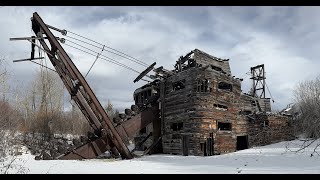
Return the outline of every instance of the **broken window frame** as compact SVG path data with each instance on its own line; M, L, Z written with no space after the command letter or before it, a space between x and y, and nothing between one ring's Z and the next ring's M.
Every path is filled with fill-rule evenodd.
M217 121L217 127L218 131L222 131L227 132L228 131L232 131L232 123L230 122L225 122ZM224 124L230 124L228 125L229 127L228 128L224 127L225 128L220 127Z
M224 72L221 67L215 66L216 65L211 65L211 69L212 69L219 72Z
M217 86L217 87L219 90L223 90L228 92L232 92L233 90L233 85L229 83L222 81L220 81ZM230 87L228 88L224 87L227 85ZM224 86L222 86L223 83Z
M177 81L172 83L172 92L178 91L182 89L185 89L186 88L185 84L186 80L184 79Z
M224 105L218 104L213 104L213 107L218 110L227 111L228 111L228 107Z
M196 92L212 92L211 81L208 79L197 79L196 82L197 83L196 88Z
M178 131L182 130L184 125L183 126L183 122L175 122L171 123L171 124L170 128L174 131Z
M239 115L247 115L252 114L252 111L250 110L241 110L240 112L239 110Z
M261 127L269 127L269 121L264 121L261 123Z

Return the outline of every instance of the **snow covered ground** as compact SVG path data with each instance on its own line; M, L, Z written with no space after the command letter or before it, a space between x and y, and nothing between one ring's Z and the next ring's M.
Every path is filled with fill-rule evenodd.
M19 156L13 165L19 167L23 166L28 170L24 173L41 174L66 174L89 174L93 173L98 174L177 174L181 173L186 174L213 174L217 173L222 174L240 174L244 173L257 174L263 173L268 174L286 173L287 174L320 174L320 156L315 153L312 157L313 148L316 144L306 149L302 152L296 153L290 151L285 147L289 145L290 150L297 150L301 141L296 140L288 142L282 142L270 145L253 148L222 155L206 157L192 156L183 156L158 154L145 156L128 160L101 159L85 160L44 160L36 161L32 155L27 153ZM17 173L17 168L12 168L7 172L12 173Z

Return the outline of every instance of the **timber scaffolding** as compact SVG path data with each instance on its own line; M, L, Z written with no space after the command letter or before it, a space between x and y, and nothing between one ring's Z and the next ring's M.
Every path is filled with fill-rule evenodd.
M265 98L264 87L258 89L258 83L254 83L256 89L255 93L246 94L241 92L241 83L242 79L232 76L229 63L229 59L223 59L215 57L197 49L195 49L183 57L181 56L175 65L175 69L170 71L165 70L161 67L155 70L156 76L160 77L154 84L154 82L137 89L134 94L134 98L137 105L140 105L146 102L153 96L157 95L160 109L161 127L156 128L161 130L162 141L160 146L163 153L182 155L191 155L208 156L226 153L244 149L259 145L264 145L294 138L290 121L290 117L277 114L271 112L270 98ZM155 128L151 124L144 128L135 139L141 151L154 142L151 141L144 147L140 145L140 141ZM263 69L257 78L254 76L250 79L257 80L264 80L264 65L260 65L251 68L252 71L262 67ZM263 90L260 97L256 95L258 90Z

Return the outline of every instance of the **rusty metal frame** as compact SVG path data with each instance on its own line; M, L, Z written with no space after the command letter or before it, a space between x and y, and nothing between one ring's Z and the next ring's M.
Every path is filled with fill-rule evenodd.
M252 84L253 82L252 89L252 96L261 98L265 98L265 84L266 86L265 79L266 79L265 74L264 64L261 64L250 68L252 77L249 79L252 79ZM259 92L261 93L258 93Z
M113 125L102 106L88 84L85 79L75 65L51 31L50 32L49 28L43 21L36 11L32 18L32 28L34 32L37 36L41 45L45 50L50 60L63 82L71 96L71 97L76 103L89 122L92 128L99 131L103 130L107 130L107 137L104 137L104 141L111 140L113 146L114 145L119 152L122 158L130 159L134 157L130 152L128 148ZM48 40L51 48L50 49L44 39ZM105 148L100 146L102 145L98 145L99 148ZM44 34L47 37L43 37ZM50 54L47 52L51 52Z

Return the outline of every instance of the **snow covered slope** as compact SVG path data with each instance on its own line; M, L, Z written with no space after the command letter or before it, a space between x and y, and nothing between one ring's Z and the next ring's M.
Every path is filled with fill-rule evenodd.
M21 155L14 163L19 164L28 169L27 173L54 173L60 174L67 173L75 174L84 173L88 174L92 173L103 174L101 173L120 174L155 174L175 174L179 173L194 174L212 174L217 173L221 174L264 173L292 173L296 174L299 173L306 174L313 173L320 174L320 158L317 154L310 156L313 151L314 144L303 151L298 153L292 152L289 150L296 150L302 142L298 140L287 142L283 142L265 146L248 149L229 154L206 157L167 155L160 154L156 155L150 155L130 160L97 159L91 160L44 160L36 161L32 155L26 154ZM16 173L18 169L12 168L8 173ZM291 149L287 149L288 144Z

